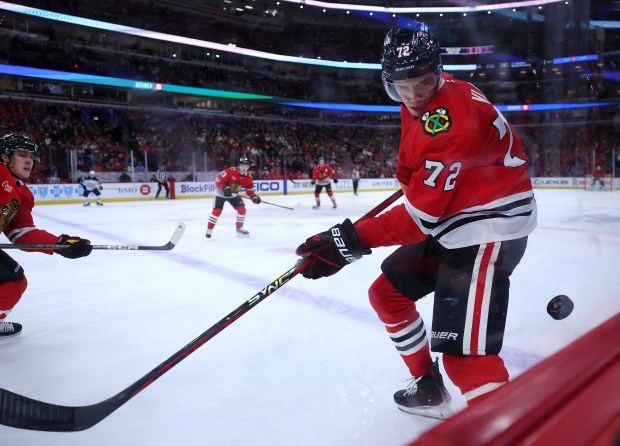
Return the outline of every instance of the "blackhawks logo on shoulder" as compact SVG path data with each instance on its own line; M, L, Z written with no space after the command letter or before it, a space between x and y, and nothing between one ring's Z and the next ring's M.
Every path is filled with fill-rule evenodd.
M431 111L427 111L421 116L421 120L424 132L432 137L443 132L448 132L452 125L448 110L443 107L438 107L431 115Z

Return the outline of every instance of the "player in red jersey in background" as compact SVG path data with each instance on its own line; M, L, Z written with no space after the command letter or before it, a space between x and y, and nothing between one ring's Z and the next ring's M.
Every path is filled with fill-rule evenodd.
M43 249L39 251L48 254L56 253L73 259L89 255L92 250L89 240L65 235L57 236L35 227L32 216L32 210L34 206L34 197L24 182L29 176L39 158L39 146L31 137L15 134L8 134L0 138L0 185L0 229L12 243L23 244L54 244L71 245L67 249L55 251ZM22 267L12 258L3 251L0 251L0 339L20 334L22 329L21 324L9 322L4 320L21 298L26 289L28 283Z
M471 404L508 381L510 376L499 354L502 346L508 307L510 276L524 254L528 236L536 227L536 204L529 176L526 171L527 160L517 135L502 115L475 86L444 73L441 64L439 43L424 23L417 23L401 27L393 27L385 37L382 58L382 80L389 96L401 104L401 139L398 156L397 177L405 193L405 202L376 217L353 224L348 220L310 238L296 249L296 254L314 261L301 273L307 278L315 279L335 274L344 266L369 253L373 247L403 245L385 259L381 267L382 272L369 289L370 302L412 375L410 384L393 395L400 410L423 416L445 418L451 413L449 405L451 398L444 384L437 359L433 362L430 351L443 353L443 364L447 375ZM432 324L430 334L416 308L416 301L434 292Z
M336 201L331 186L331 181L338 183L337 172L324 162L324 157L319 157L319 164L313 168L311 183L312 185L316 185L314 194L316 203L312 208L317 210L320 206L320 194L323 188L325 188L326 192L332 203L333 208L337 207Z
M225 203L227 202L237 210L236 226L237 236L249 236L249 232L243 228L245 220L246 210L244 203L239 193L241 189L245 189L247 194L255 204L260 204L261 198L254 191L254 185L252 177L248 173L250 165L247 157L241 157L237 167L230 167L221 172L215 179L215 186L214 203L213 210L209 218L206 237L211 238L213 230L222 212Z

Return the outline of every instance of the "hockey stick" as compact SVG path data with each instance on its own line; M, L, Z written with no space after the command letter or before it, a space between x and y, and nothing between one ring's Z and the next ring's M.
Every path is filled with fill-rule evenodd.
M262 203L278 207L290 210L296 210L293 208L273 203L271 203L261 199L261 202L259 203ZM246 196L242 196L242 198L246 199L251 200L251 198Z
M295 266L276 279L206 331L200 335L137 381L117 394L101 402L85 406L63 406L32 399L0 388L0 424L11 427L31 430L61 432L83 431L92 427L111 414L200 347L242 316L257 304L275 292L309 265L310 259L299 259ZM358 220L361 221L375 216L399 199L403 193L400 189L393 194Z
M92 245L92 249L107 250L172 250L177 244L185 231L186 225L181 221L177 226L169 241L165 244L156 246L138 245ZM41 244L0 244L0 249L42 250L60 250L68 248L71 245Z

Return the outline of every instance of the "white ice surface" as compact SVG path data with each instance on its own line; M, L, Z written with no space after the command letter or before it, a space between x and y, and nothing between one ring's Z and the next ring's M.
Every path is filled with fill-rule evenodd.
M0 387L34 398L62 405L87 405L107 399L133 383L296 264L295 248L303 239L349 217L355 220L388 196L387 192L337 194L338 208L333 210L323 193L323 208L312 211L312 195L263 196L269 202L295 207L294 212L265 204L249 204L246 225L252 237L245 239L235 237L233 209L226 207L210 241L203 237L211 207L210 199L109 203L102 207L74 205L35 206L35 224L51 232L83 236L98 244L164 244L180 220L187 224L187 231L174 251L96 251L86 259L74 260L14 250L9 251L25 268L30 287L8 319L25 325L22 335L0 342ZM93 428L79 433L32 432L0 426L1 443L13 446L266 445L377 446L405 445L438 422L401 413L392 401L393 392L401 388L408 373L367 301L367 288L379 273L379 264L394 248L382 248L332 277L313 282L297 276ZM539 226L531 237L525 257L512 277L511 298L503 355L513 378L620 311L620 193L537 190ZM551 319L544 310L549 300L557 294L568 294L575 303L575 312L562 322ZM463 396L449 383L455 410L465 407ZM430 326L431 298L419 302L420 311Z

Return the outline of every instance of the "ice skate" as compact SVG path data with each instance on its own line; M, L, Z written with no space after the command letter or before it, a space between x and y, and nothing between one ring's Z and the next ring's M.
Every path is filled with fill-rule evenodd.
M90 206L91 202L90 204L90 201L86 202L82 205L84 206L87 207L85 206Z
M238 237L249 237L249 232L243 228L237 228L236 232Z
M103 203L101 202L96 202L97 206L103 206Z
M332 207L335 209L336 207L337 209L337 204L334 202Z
M311 208L315 209L319 209L320 207L320 203L318 203Z
M22 325L17 323L9 322L3 321L5 322L0 322L0 340L6 338L16 336L20 334L22 330Z
M206 238L211 238L213 230L211 229L207 229L206 234L205 233Z
M398 391L394 395L394 399L399 409L405 412L425 417L439 419L445 419L452 415L452 411L450 405L451 397L443 383L443 379L439 370L437 358L429 367L427 375L419 377L413 377L406 389Z

